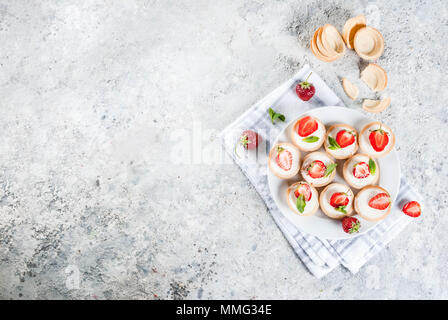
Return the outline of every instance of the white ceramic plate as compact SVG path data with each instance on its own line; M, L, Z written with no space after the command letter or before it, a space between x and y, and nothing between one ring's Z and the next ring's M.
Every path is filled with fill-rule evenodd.
M368 221L357 215L356 216L361 222L360 232L355 234L348 234L343 231L340 220L335 220L328 217L319 209L313 216L300 216L294 213L288 206L286 198L286 191L289 185L295 182L303 180L299 172L294 178L286 180L279 179L268 169L268 180L270 191L276 204L285 217L301 230L308 233L324 239L341 239L352 238L358 235L366 232L379 222L374 222ZM320 107L304 113L289 123L289 124L279 135L275 141L274 145L279 142L291 142L287 133L291 125L299 118L305 115L309 115L318 118L323 122L327 129L332 125L338 123L345 123L355 128L359 134L363 126L370 122L374 121L363 114L357 111L343 107ZM385 157L377 159L378 164L380 168L380 176L378 185L386 189L390 193L393 203L398 193L400 185L400 167L397 153L395 148ZM338 165L336 177L332 182L340 182L346 184L342 174L342 168L345 160L337 160ZM301 161L307 153L301 151ZM356 195L359 190L351 188ZM322 188L317 188L318 192L322 191L324 187ZM325 152L323 146L319 151ZM394 214L393 210L390 215Z

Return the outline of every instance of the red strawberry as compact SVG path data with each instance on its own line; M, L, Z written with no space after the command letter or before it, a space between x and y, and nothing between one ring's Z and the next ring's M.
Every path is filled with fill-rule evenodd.
M386 193L380 193L370 199L368 203L368 205L372 208L380 210L384 210L390 206L391 200L388 194Z
M312 196L312 192L310 186L307 184L303 183L299 185L294 192L294 193L297 199L300 195L303 195L305 199L305 201L310 201L310 200Z
M419 217L421 214L421 207L419 203L415 201L411 201L411 202L406 203L403 207L402 211L407 215L411 217Z
M359 220L357 218L353 217L344 217L342 220L342 225L344 232L345 232L350 234L359 232L360 224Z
M355 141L355 136L353 132L352 131L348 131L344 129L343 129L339 131L336 136L336 140L340 147L343 148L348 146L354 143Z
M387 145L388 145L389 141L388 133L381 129L381 126L379 129L371 131L370 136L369 134L369 139L372 146L375 151L380 152L384 150Z
M353 169L353 175L356 177L354 178L362 179L367 177L370 175L369 166L366 162L360 162L356 164Z
M257 147L261 141L261 137L254 131L250 130L244 130L240 138L240 144L246 149L253 149L257 148Z
M318 160L314 160L310 165L307 170L310 176L311 177L315 179L318 178L322 178L324 175L326 170L326 166L325 165L322 161Z
M335 193L331 196L330 201L331 206L335 207L336 208L340 207L345 206L349 203L349 199L346 193L338 192L336 193Z
M292 166L293 157L290 151L287 150L279 146L278 148L277 146L277 153L276 162L279 167L286 171L290 170Z
M307 116L299 120L298 127L298 132L299 136L304 137L308 136L314 132L318 129L318 122L313 118L309 116Z
M313 84L308 82L307 81L311 74L310 72L310 74L305 81L300 82L296 87L296 92L299 98L304 101L307 101L311 99L315 93L315 88Z

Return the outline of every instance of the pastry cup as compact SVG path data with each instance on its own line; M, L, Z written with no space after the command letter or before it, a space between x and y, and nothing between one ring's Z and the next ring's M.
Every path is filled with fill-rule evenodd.
M325 189L321 191L319 198L319 204L322 211L329 217L333 219L343 219L344 217L353 215L354 200L355 198L354 194L350 187L343 184L337 183L333 183L325 187ZM347 214L340 214L336 215L330 211L329 212L324 204L325 200L325 196L329 189L335 187L335 186L340 187L340 188L346 190L348 194L351 199L353 205L350 208L347 212Z
M322 138L320 138L320 142L317 145L307 148L296 143L295 135L297 135L297 131L296 129L299 121L306 116L305 116L296 120L289 130L289 137L293 144L302 151L307 152L318 150L322 145L324 142L324 140L326 133L325 125L318 119L314 117L313 117L323 129L324 130Z
M382 34L376 29L368 26L359 29L356 33L354 37L354 48L358 55L362 58L368 60L375 60L379 58L382 54L384 50L384 40Z
M381 158L384 157L391 152L395 144L395 136L391 128L381 122L375 121L365 125L359 134L358 139L360 148L363 152L371 157L377 158ZM364 141L363 136L365 131L373 125L382 125L380 126L386 130L386 131L390 133L389 140L389 144L386 149L381 152L375 152L377 151L369 152L368 146L364 144L368 143L371 148L370 141L366 142Z
M348 19L345 24L343 28L342 36L346 44L349 49L353 49L354 47L354 37L357 31L362 28L366 26L366 21L365 16L361 15L356 17Z
M383 111L389 106L391 101L390 97L380 100L374 100L366 99L363 101L362 108L367 111L373 113L378 113Z
M386 88L388 80L386 71L378 65L371 62L361 73L361 79L371 90L376 91L382 91Z
M377 161L372 157L366 154L359 154L359 153L353 155L344 162L343 169L342 171L345 182L351 187L355 189L361 189L365 187L359 187L351 183L351 181L347 175L348 174L353 174L347 170L347 167L354 157L360 156L364 156L369 158L373 160L375 162L376 168L375 176L374 180L368 185L374 185L379 181L380 173L380 168Z
M288 187L286 194L287 198L287 202L290 209L295 213L301 216L309 216L314 215L317 211L319 207L319 199L316 203L316 206L309 212L305 214L299 212L295 206L291 203L290 198L290 192L297 186L304 183L310 186L314 196L314 193L318 198L319 196L318 191L310 184L308 182L304 181L300 181L295 183Z
M324 147L327 153L332 157L339 160L342 159L346 159L352 156L357 153L358 147L358 134L355 128L351 127L350 125L344 124L336 124L327 129L327 131L325 136ZM350 130L355 132L356 136L355 137L355 147L351 154L340 156L336 154L335 154L333 150L329 149L328 141L328 137L332 130L339 127L351 129Z
M391 202L387 210L380 216L376 218L373 218L369 216L362 212L363 211L359 208L359 204L358 202L361 196L364 192L368 192L371 189L376 189L379 191L386 193L390 196L389 192L383 188L378 186L366 186L359 191L355 198L354 203L354 208L357 213L363 218L366 220L371 221L377 221L382 220L391 213L392 204Z
M359 92L359 91L358 87L345 78L343 78L342 81L342 85L345 92L348 97L353 100L356 100L358 96Z
M318 28L315 32L311 41L310 47L313 54L320 60L326 62L330 62L334 61L338 58L337 56L330 58L322 54L319 50L316 43L318 35L318 33L321 28Z
M315 187L322 187L327 185L331 183L334 179L336 174L337 168L335 168L328 178L328 181L320 183L313 182L308 176L306 173L307 168L303 168L309 158L313 156L319 155L322 158L329 158L331 161L331 163L335 163L331 156L327 155L326 153L320 152L313 152L311 153L310 153L304 157L300 171L302 176L304 180L312 186ZM310 179L310 181L306 180Z
M326 51L328 52L330 56L337 56L339 57L343 55L345 51L345 45L344 41L342 37L338 31L334 26L329 24L325 24L322 28L321 32L319 34L323 45ZM320 51L325 53L322 50Z
M297 147L290 143L284 142L280 143L278 143L273 147L269 153L268 160L268 165L272 173L281 179L289 179L295 176L296 176L300 169L300 152ZM277 152L276 149L277 146L283 146L281 145L287 146L291 148L296 150L298 156L298 160L293 158L293 161L297 161L298 163L297 169L291 171L286 174L280 174L274 170L273 171L272 164L272 159L273 153Z

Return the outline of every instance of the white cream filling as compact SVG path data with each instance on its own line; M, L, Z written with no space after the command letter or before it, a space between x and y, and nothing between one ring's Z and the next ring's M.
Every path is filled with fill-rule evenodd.
M348 195L349 201L346 207L346 211L349 212L353 209L353 204L354 196L349 186L347 186L339 184L331 184L322 196L323 196L322 200L321 205L325 210L327 212L335 216L345 216L346 214L337 210L330 203L331 198L334 193L342 192L343 193L347 193Z
M350 161L344 170L344 178L353 186L360 189L368 185L370 185L374 182L376 178L379 173L379 167L377 162L376 165L375 176L370 173L368 177L360 179L356 178L353 173L354 166L360 162L364 162L369 164L369 157L362 155L357 155L346 161Z
M375 123L367 128L359 138L360 140L360 145L363 152L371 155L380 156L383 154L387 153L391 147L391 144L393 140L392 134L389 130L384 127L381 127L381 129L388 133L389 140L387 145L386 146L383 151L379 152L376 151L372 146L369 139L369 135L371 134L371 131L376 130L380 128L379 124Z
M291 153L292 155L292 164L290 170L286 171L279 167L276 161L277 156L278 154L276 150L274 150L271 154L271 165L270 167L273 172L279 175L287 175L291 172L296 172L298 171L299 161L299 151L295 148L289 145L283 144L279 144L274 147L280 146Z
M355 135L355 142L350 145L343 148L337 149L336 150L328 149L328 152L336 157L348 157L354 154L356 149L357 138ZM345 127L339 126L341 127L335 127L327 134L336 140L336 137L339 131L344 129L348 131L351 131L352 129ZM330 145L327 137L327 141L325 141L327 147Z
M318 122L318 127L316 131L305 137L301 137L298 133L298 122L294 125L292 137L291 137L294 143L304 149L308 149L317 148L320 144L325 135L325 128L321 123L320 121L316 121ZM320 139L315 142L311 142L311 143L303 141L304 138L315 136L319 138Z
M380 193L384 193L384 191L378 188L370 188L368 189L363 191L359 193L358 194L355 201L356 201L356 206L360 211L362 214L364 216L371 219L375 219L379 218L386 213L389 209L389 207L384 210L380 210L372 208L368 204L371 198L375 196Z
M304 208L304 212L302 213L299 212L296 205L297 201L297 199L294 194L295 188L291 188L288 201L293 205L291 206L295 209L295 213L302 215L306 215L314 210L318 204L318 195L317 191L313 188L311 188L312 194L311 198L308 202L307 200Z
M307 170L313 161L318 160L322 161L326 167L333 162L329 157L322 153L310 153L301 168L301 173L303 178L309 183L320 185L329 182L331 177L333 173L326 177L325 176L321 178L312 178L309 174Z

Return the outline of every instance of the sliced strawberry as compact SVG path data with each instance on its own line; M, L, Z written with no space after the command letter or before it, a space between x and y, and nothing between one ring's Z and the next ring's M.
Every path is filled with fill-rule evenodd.
M287 150L281 147L278 147L277 149L277 153L276 162L279 167L286 171L288 171L291 169L292 165L293 157L290 151Z
M370 199L368 203L368 205L372 208L380 210L384 210L388 208L391 202L391 200L388 194L386 193L380 193Z
M387 145L388 145L389 141L388 133L381 129L381 126L379 129L371 131L370 135L369 136L369 140L372 146L375 151L380 152L384 150Z
M314 160L310 165L307 170L310 177L315 178L313 179L322 178L324 175L326 170L326 166L325 165L322 161L318 160Z
M359 220L357 218L353 217L344 217L342 220L342 225L344 232L349 233L354 233L359 232L360 224Z
M298 132L299 136L304 137L308 136L314 132L318 129L318 122L313 118L309 116L307 116L299 120L298 127Z
M415 201L411 201L411 202L406 203L403 207L402 211L407 215L411 217L419 217L421 214L421 207L419 203Z
M336 136L336 140L340 147L343 148L348 146L354 143L355 141L355 136L353 132L352 131L348 131L344 129L343 129L339 131Z
M310 201L311 197L312 197L312 193L311 189L309 185L304 183L301 183L296 189L294 192L296 198L297 198L301 195L303 195L305 199L305 201Z
M363 179L369 176L370 175L369 166L366 162L360 162L356 164L353 169L353 175L356 177L354 178Z
M349 203L349 199L346 193L338 192L332 195L330 199L330 205L336 208L340 207L345 206Z

